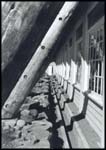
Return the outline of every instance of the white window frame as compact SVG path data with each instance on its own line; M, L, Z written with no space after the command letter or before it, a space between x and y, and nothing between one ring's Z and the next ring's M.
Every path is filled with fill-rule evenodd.
M83 27L84 29L84 24L82 20L80 20L80 21L77 25L75 32L75 43L76 47L75 45L76 49L76 63L77 67L76 70L77 68L76 73L76 81L75 79L76 86L79 90L82 85L81 81L82 79L82 62L83 64L82 59L82 55L81 58L81 64L80 77L80 82L77 81L78 69L78 61L77 61L79 49L78 51L78 45L81 41L82 43L82 51L83 49L83 38L84 32ZM77 40L76 34L78 33L76 33L78 29L80 26L81 24L82 26L82 33L81 38L80 36Z
M81 66L80 73L80 78L78 82L78 77L77 79L79 71L78 70L78 60L76 61L77 63L77 69L76 78L76 82L80 87L81 83L82 71L82 56L80 56L81 61L80 59L81 63L80 68ZM77 40L76 44L77 46L76 45L77 50L77 55L76 57L77 59L79 54L78 53L80 53L78 48L78 44L82 43L82 48L83 46L83 41L82 36L81 38Z
M94 78L94 89L91 88L91 90L89 86L89 89L92 95L99 96L100 99L103 95L103 92L101 95L98 91L99 88L98 87L99 86L98 81L99 81L98 77L99 79L98 73L97 71L97 74ZM98 29L99 31L99 27L100 29L103 24L104 26L104 17L103 17L95 23L88 31L88 38L89 40L89 35L93 32L97 32ZM102 70L100 78L102 78L102 87L101 85L103 91L104 77L103 68L104 70L103 65L104 67L104 61L101 59L103 58L101 58L97 60L98 59L91 60L89 59L89 55L88 53L88 57L89 69L89 79L90 81L91 67L91 63L90 65L91 61L93 63L94 60L96 64L96 61L101 61L102 63ZM98 80L97 79L97 88L95 88L96 84L95 83L95 78L97 78ZM89 52L89 48L90 48L88 44L88 50ZM103 43L104 41L104 36L103 38ZM97 89L97 91L94 90ZM99 72L99 69L98 70Z

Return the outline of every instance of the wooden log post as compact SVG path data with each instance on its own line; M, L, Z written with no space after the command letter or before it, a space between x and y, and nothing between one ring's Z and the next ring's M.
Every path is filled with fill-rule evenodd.
M19 48L19 47L27 37L29 34L37 19L39 14L46 3L47 2L5 2L3 6L2 7L2 54L2 73L7 66L13 59Z
M53 23L43 39L37 50L31 59L17 83L15 87L12 91L10 95L6 101L2 109L2 118L6 119L7 118L12 118L19 108L24 101L25 98L29 93L34 84L35 84L40 77L40 75L39 74L44 72L46 67L47 67L51 58L48 59L48 57L54 45L62 32L62 31L66 24L73 12L78 3L79 2L65 2L59 13Z

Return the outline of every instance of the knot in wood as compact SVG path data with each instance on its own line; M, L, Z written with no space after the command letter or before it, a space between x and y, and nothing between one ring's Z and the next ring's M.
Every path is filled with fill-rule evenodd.
M42 49L45 49L45 46L41 46Z
M62 17L59 17L59 20L62 20Z
M27 78L27 75L24 75L24 78Z

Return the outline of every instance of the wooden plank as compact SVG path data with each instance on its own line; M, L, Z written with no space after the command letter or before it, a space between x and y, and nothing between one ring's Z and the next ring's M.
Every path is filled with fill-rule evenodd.
M95 124L95 127L96 125L99 129L100 131L101 129L102 123L99 123L101 122L97 120L95 116L93 116L91 112L88 110L86 114L87 116L88 114L89 118L93 121L91 122Z
M92 109L96 109L94 110L97 111L102 117L103 113L103 110L101 109L96 105L89 99L88 100L88 106L89 104Z
M90 126L93 126L93 128L97 134L97 132L100 133L101 133L101 128L102 124L99 123L101 122L99 122L91 115L89 114L91 113L87 112L86 117L87 118L89 118L90 124L93 124ZM97 130L97 131L96 132L96 130ZM100 135L100 134L99 133L99 135Z
M102 116L98 113L100 112L98 112L94 109L92 107L91 108L89 104L87 107L87 109L91 114L92 115L98 120L100 120L98 121L102 123ZM96 104L95 107L97 107Z
M95 124L94 122L93 124L91 119L87 114L86 118L90 124L91 126L99 136L100 138L101 136L102 133L101 132Z

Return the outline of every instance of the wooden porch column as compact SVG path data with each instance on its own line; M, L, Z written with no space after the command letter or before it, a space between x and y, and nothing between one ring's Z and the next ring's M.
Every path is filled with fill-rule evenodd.
M39 79L40 75L39 75L42 68L45 63L46 59L48 62L52 59L50 57L48 60L48 57L50 53L52 48L56 42L66 24L68 20L72 14L77 4L77 2L65 2L64 6L63 6L53 23L48 31L45 36L31 60L24 71L20 78L15 87L12 91L10 95L6 101L2 109L2 118L12 118L17 111L19 109L25 98L29 93L33 86L37 81ZM44 72L46 67L45 66L43 71L42 69L42 72Z

